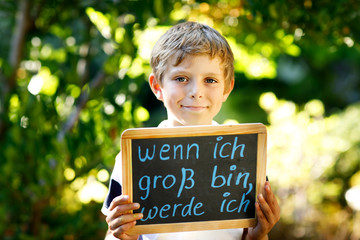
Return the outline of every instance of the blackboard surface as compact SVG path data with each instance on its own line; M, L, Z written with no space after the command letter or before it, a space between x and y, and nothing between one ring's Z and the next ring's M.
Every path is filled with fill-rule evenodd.
M146 233L197 230L253 226L255 222L255 199L260 187L265 181L266 149L266 128L261 124L240 124L234 125L193 127L130 129L123 133L122 140L123 166L124 194L129 195L132 201L140 203L140 209L136 212L142 212L144 216L143 220L138 220L134 230L138 233Z

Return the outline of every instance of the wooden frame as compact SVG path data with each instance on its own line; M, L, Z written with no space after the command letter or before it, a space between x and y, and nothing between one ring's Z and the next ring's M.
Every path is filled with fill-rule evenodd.
M257 134L257 157L256 180L256 196L261 192L263 193L264 186L266 179L266 166L267 138L266 127L262 124L256 122L251 124L222 125L216 126L195 126L183 127L161 128L147 128L129 129L123 132L121 139L122 161L122 166L123 194L129 196L129 201L133 203L132 162L132 139L138 139L165 138L196 136L204 136L244 134ZM147 234L156 233L175 232L219 229L238 228L251 227L256 225L256 215L255 218L247 219L239 219L212 221L187 222L154 224L144 225L137 225L128 233L135 234Z

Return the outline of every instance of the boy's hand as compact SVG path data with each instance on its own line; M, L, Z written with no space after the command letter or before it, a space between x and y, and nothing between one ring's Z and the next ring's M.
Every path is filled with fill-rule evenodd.
M280 208L276 199L270 187L270 183L266 180L265 187L265 197L261 194L258 195L258 200L255 205L258 222L255 228L249 228L245 239L268 239L267 235L274 226L280 219ZM246 230L245 233L246 235Z
M136 220L140 219L144 216L140 213L132 214L129 211L138 209L141 206L137 203L128 203L128 196L122 195L113 199L110 205L109 210L110 211L107 217L106 216L106 221L108 225L108 231L107 235L111 234L112 235L120 239L127 240L134 240L138 238L138 235L129 235L124 232L128 231L136 224Z

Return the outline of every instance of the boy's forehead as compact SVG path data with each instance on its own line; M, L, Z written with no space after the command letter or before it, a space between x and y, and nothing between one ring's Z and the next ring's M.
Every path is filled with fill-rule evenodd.
M186 54L180 62L178 62L178 56L175 54L169 58L169 65L175 66L178 65L184 65L182 66L190 65L196 61L200 59L198 58L208 59L209 61L213 61L221 63L221 59L218 57L217 56L213 57L207 54Z
M215 65L220 67L215 67L207 68L207 73L212 74L222 74L224 73L221 60L219 57L212 57L206 54L196 55L192 54L188 54L180 61L182 62L177 63L177 56L175 55L172 56L168 59L167 64L166 70L168 73L172 73L182 71L186 71L191 69L194 65L199 64L205 64L206 60L207 59L213 63Z

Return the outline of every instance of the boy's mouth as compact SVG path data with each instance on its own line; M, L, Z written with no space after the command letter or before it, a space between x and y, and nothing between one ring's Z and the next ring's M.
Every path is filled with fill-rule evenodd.
M186 105L182 105L181 104L182 108L193 111L199 111L203 110L207 108L206 106L196 106Z

